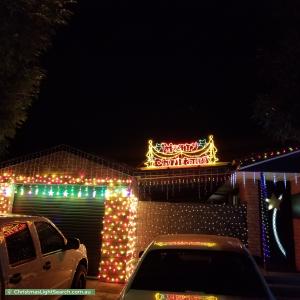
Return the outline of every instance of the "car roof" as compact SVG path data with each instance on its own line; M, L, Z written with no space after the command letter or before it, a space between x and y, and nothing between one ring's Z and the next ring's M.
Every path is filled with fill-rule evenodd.
M38 216L25 215L13 214L0 214L0 225L3 224L10 222L19 221L43 221L48 220L44 217Z
M201 234L171 234L169 235L161 235L156 237L150 246L150 250L159 249L199 249L203 250L226 251L243 252L244 248L242 242L236 238L229 237L225 236L209 235Z

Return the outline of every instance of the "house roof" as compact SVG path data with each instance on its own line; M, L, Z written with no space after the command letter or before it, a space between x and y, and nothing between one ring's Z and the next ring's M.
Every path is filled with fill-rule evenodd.
M254 156L249 159L242 161L238 168L239 171L264 172L275 172L296 173L300 173L300 151L298 147L294 148L289 148L285 150L274 152L266 153Z
M100 165L125 173L123 174L133 175L133 168L126 164L107 159L101 156L95 155L64 144L62 144L57 146L43 150L38 152L32 153L25 155L12 159L0 162L0 169L6 168L12 166L32 160L46 156L54 153L61 152L66 152L77 156L80 158L92 161Z

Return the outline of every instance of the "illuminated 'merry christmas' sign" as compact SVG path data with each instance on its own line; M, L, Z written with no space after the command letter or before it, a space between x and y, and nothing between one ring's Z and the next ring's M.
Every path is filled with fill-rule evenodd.
M176 144L163 142L161 143L157 143L154 145L152 140L149 140L148 145L148 151L146 155L147 159L145 163L147 168L161 168L184 167L191 167L205 165L212 165L217 163L218 159L216 156L217 150L214 144L213 137L214 136L210 135L207 142L206 138L201 140L189 143Z

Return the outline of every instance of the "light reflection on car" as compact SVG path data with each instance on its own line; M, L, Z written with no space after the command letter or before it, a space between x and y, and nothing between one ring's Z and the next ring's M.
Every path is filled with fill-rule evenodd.
M155 293L155 300L218 300L219 298L215 296L208 296L190 295L175 294L159 293Z

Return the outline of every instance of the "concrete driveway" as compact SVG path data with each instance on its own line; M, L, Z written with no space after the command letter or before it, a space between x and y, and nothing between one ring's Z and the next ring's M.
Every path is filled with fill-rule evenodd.
M103 283L96 279L95 280L89 279L87 281L87 288L90 289L95 289L96 291L96 295L94 296L85 296L84 300L117 300L120 293L124 285L120 284Z

